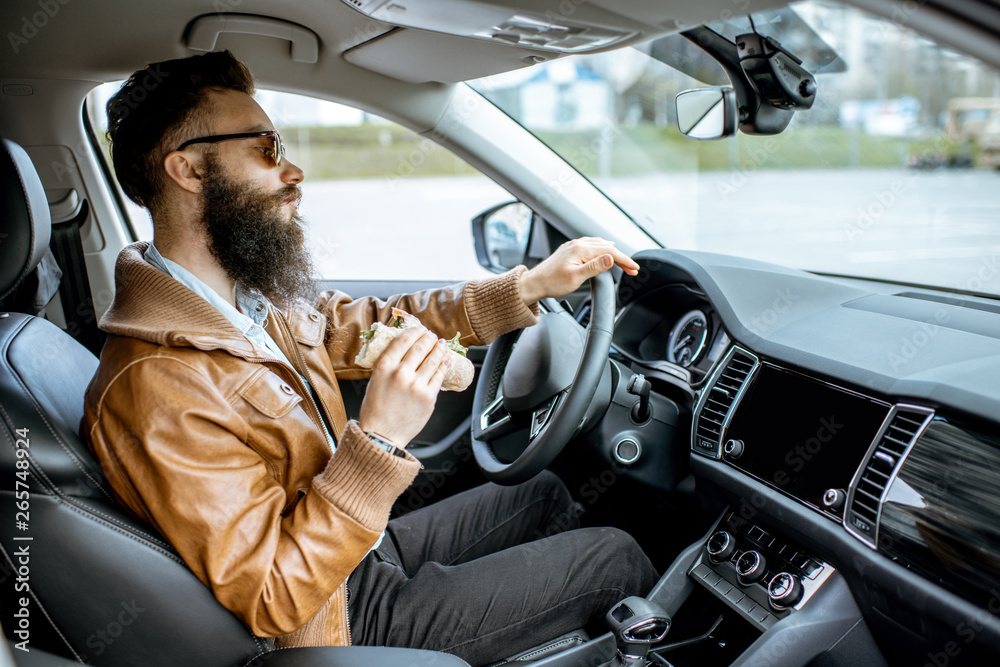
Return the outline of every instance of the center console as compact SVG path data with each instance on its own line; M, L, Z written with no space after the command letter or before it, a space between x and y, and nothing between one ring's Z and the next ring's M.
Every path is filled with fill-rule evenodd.
M706 542L704 548L688 575L699 585L710 591L733 612L762 633L797 609L801 609L834 572L834 567L812 556L798 545L750 521L745 520L730 509L717 525L717 529Z
M669 633L648 650L648 663L662 667L703 667L711 665L807 665L823 653L826 665L885 664L844 577L814 549L825 542L816 535L831 530L853 545L878 548L883 507L888 507L886 529L904 531L908 515L896 510L907 498L900 493L892 494L901 465L934 416L932 410L918 406L890 403L762 359L741 347L732 346L702 387L692 418L692 471L700 459L740 482L724 489L734 504L723 512L703 538L682 551L647 597L670 621ZM795 540L780 529L791 524L773 506L785 501L809 515L808 525L817 533L798 527ZM566 652L562 661L538 665L604 664ZM616 651L611 637L592 642L589 650ZM892 546L901 552L911 544L896 540ZM926 486L915 473L912 484ZM955 435L946 441L960 448ZM927 552L915 547L905 554Z
M704 537L687 548L676 558L647 597L669 620L669 632L649 649L645 664L661 667L695 667L769 665L806 665L825 652L831 665L853 665L851 657L861 651L872 658L865 664L881 665L879 654L843 577L828 563L755 516L751 516L734 506L726 509ZM533 664L537 667L567 667L588 664L601 666L620 652L611 633Z

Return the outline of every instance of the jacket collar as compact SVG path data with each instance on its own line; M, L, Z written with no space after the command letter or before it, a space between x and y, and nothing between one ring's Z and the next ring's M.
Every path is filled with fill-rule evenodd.
M237 328L209 302L175 279L147 262L143 256L150 243L138 242L125 247L118 256L115 271L116 292L112 304L99 323L100 328L108 333L132 337L151 343L173 347L192 346L204 350L222 348L240 356L258 357L253 347Z

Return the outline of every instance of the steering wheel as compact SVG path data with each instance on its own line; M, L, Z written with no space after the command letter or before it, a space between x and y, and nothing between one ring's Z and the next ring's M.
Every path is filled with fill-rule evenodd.
M492 343L485 358L473 401L472 446L477 464L488 479L500 484L511 485L527 480L543 470L559 453L585 419L608 361L614 323L615 297L614 283L609 271L590 279L592 313L586 331L565 311L544 313L535 326L505 334ZM527 430L528 446L521 451L525 436Z

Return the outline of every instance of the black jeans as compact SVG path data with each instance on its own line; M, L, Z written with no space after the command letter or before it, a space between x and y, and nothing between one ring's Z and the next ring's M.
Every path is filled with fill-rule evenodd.
M567 529L578 527L579 510L559 478L547 472L520 486L508 487L486 484L390 521L384 543L364 559L348 580L352 641L357 644L424 648L452 653L475 665L493 662L580 627L628 595L645 595L656 582L656 570L631 536L614 528Z

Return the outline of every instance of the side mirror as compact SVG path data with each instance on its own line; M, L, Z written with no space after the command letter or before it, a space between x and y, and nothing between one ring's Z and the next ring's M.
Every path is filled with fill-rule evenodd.
M680 93L675 97L678 127L681 133L690 138L701 140L716 140L736 135L738 127L738 106L734 89L727 87L713 87L687 90Z
M493 272L500 273L526 262L526 258L534 214L528 206L518 201L501 203L476 216L472 221L472 229L477 258L480 264Z

